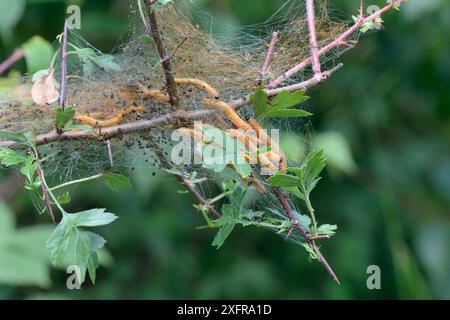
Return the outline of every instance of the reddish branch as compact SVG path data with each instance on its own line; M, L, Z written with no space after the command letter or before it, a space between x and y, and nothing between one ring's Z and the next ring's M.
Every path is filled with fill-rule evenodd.
M278 41L278 34L279 33L275 32L272 34L272 38L267 52L263 66L260 73L260 79L261 81L265 79L267 75L275 50L275 47Z
M293 212L290 205L288 200L284 193L278 188L272 188L272 191L277 198L286 214L292 222L294 227L308 244L309 244L316 254L318 259L324 266L327 271L336 282L340 285L340 281L331 267L320 251L312 237L309 236L307 230L299 223L294 218Z
M24 57L24 52L20 49L16 49L11 56L7 58L4 62L0 64L0 74L1 74L11 67L11 66Z
M61 56L61 89L59 102L60 106L64 111L65 108L66 100L67 78L67 50L68 36L69 28L67 20L66 20L64 24L64 28L62 45Z
M319 50L318 45L316 33L315 20L314 5L313 0L306 0L307 23L309 31L310 39L310 44L311 58L312 68L315 75L321 74L321 66L318 51Z
M395 6L399 4L403 3L408 0L394 0L393 2L387 5L371 15L367 17L364 17L364 13L361 5L360 15L358 20L348 30L343 33L330 43L322 48L318 52L319 57L329 52L333 49L340 46L344 46L348 45L346 41L351 35L355 32L365 23L370 22L374 20L384 13L391 9ZM276 79L272 80L268 86L270 88L275 88L282 84L282 83L301 71L306 67L311 64L313 58L308 57L295 66L290 69Z

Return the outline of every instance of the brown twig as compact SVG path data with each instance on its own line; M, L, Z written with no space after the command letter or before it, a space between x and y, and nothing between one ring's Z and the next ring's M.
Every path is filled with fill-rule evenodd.
M4 62L0 64L0 74L1 74L11 67L11 66L24 57L24 53L23 50L19 49L16 49L11 56L7 58Z
M403 3L407 0L394 0L394 1L367 17L365 17L362 8L360 11L360 16L358 20L347 30L327 45L322 48L317 52L319 57L327 53L338 46L345 45L347 38L359 29L364 23L372 21L395 6L399 4ZM273 80L269 83L268 88L275 88L282 84L282 83L301 71L310 64L312 61L311 57L308 57L295 66L288 70L284 74Z
M180 119L193 120L200 119L204 117L216 114L221 111L211 109L202 109L191 111L179 111L167 114L148 120L141 120L105 128L102 128L101 134L99 135L84 131L67 131L60 134L54 131L36 136L36 145L42 145L60 141L67 141L81 139L89 139L102 141L125 134L148 131L153 128L176 122ZM298 84L265 91L268 96L274 96L285 90L291 92L302 89L306 90L321 83L324 79L318 79L315 77ZM235 109L238 109L250 103L250 96L233 101L228 104ZM19 147L18 143L13 141L0 141L0 147L13 148ZM329 71L322 73L330 76L343 65L339 65Z
M150 30L147 31L154 41L158 52L160 56L163 69L166 80L167 88L167 92L170 98L170 103L175 109L179 109L179 100L177 87L172 69L171 62L171 58L168 54L162 37L157 18L155 10L151 10L151 8L149 8L149 14ZM155 0L149 0L146 2L149 7L157 1Z
M187 39L186 37L176 48L171 56L167 55L165 45L160 32L155 11L151 10L149 14L150 26L151 30L149 30L155 42L157 49L162 60L162 64L167 84L167 92L170 98L170 104L177 109L179 108L179 100L176 81L172 71L171 62L172 58ZM189 181L180 174L177 174L176 177L196 199L201 205L207 205L209 210L218 218L220 217L220 213L206 201ZM150 6L154 4L157 0L148 0L146 5Z
M195 188L195 187L190 181L180 174L176 174L176 177L179 182L185 186L187 190L191 193L199 204L207 207L210 212L217 218L221 218L221 214L215 209L215 207L210 204Z

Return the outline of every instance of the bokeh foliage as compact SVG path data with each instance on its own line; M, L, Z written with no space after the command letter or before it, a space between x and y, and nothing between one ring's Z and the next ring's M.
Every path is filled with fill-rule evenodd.
M330 280L320 265L308 263L303 250L263 230L238 230L219 251L210 246L215 231L194 230L203 223L201 215L192 209L192 200L175 181L152 168L135 170L133 189L116 194L94 183L78 188L72 202L78 209L107 206L109 210L120 215L119 221L101 231L109 241L108 246L114 259L104 258L107 268L99 269L97 284L72 293L65 288L66 274L60 270L46 270L40 249L45 247L43 233L49 218L37 215L27 195L20 192L9 201L10 209L0 206L0 283L0 298L37 298L48 297L71 298L229 298L328 298L335 299L388 298L450 298L450 96L447 91L450 81L450 45L445 32L449 27L450 6L446 0L427 1L411 0L400 13L386 15L386 31L365 35L357 48L341 57L346 66L322 86L310 92L310 107L314 114L310 139L324 148L329 161L328 171L312 199L324 220L340 225L339 234L324 246L324 253L335 266L342 283L340 287ZM82 34L98 48L111 52L125 32L127 3L121 0L83 1L33 0L0 2L16 3L17 8L0 11L0 62L35 34L52 41L61 32L66 4L75 3L82 5ZM219 20L245 24L262 22L284 1L262 0L203 0ZM368 291L366 267L373 264L380 265L382 272L382 290ZM292 136L284 140L292 160L303 157L302 137ZM339 7L353 14L354 1L334 1ZM43 224L32 236L33 241L25 240L29 225ZM22 279L11 279L11 269L25 274ZM26 63L22 61L15 65L16 70L26 72ZM33 242L31 249L22 244ZM15 218L19 227L12 227ZM0 172L6 178L8 172Z

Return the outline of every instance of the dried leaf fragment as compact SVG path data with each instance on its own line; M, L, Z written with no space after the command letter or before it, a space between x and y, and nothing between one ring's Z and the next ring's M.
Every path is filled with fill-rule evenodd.
M48 74L44 74L36 80L32 88L31 93L33 101L39 106L43 106L52 104L58 100L59 96L59 92L55 86L53 75L53 69Z

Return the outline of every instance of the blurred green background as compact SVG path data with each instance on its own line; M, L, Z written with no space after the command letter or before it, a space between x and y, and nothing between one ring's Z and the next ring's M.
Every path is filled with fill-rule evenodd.
M324 147L329 159L328 170L314 195L314 202L321 220L340 225L337 236L323 244L324 252L340 277L342 286L335 285L319 263L309 263L304 250L264 230L238 228L219 251L210 246L215 230L195 230L203 221L201 215L194 211L190 195L176 193L183 187L159 173L153 178L151 168L135 173L132 190L116 194L95 183L78 188L72 203L76 209L104 207L120 216L120 220L102 230L111 256L103 259L106 266L99 270L96 286L86 283L80 291L67 291L65 271L50 268L44 252L45 240L49 231L48 218L37 214L28 196L17 188L18 180L5 171L0 171L0 258L0 299L66 298L133 299L308 299L385 299L450 298L450 77L450 3L446 0L411 0L399 13L392 12L385 16L387 30L363 36L359 45L340 59L346 66L323 85L311 92L310 108L314 111L312 136L316 144ZM0 62L32 36L40 35L52 42L61 31L66 5L76 3L82 7L82 35L98 48L110 52L117 44L126 27L128 3L122 0L82 1L44 0L23 0L24 7L13 5L22 1L0 1ZM219 19L236 24L250 24L265 21L283 0L202 0ZM380 265L383 289L369 291L366 286L368 265ZM355 1L342 0L334 2L347 12L354 13ZM15 238L13 247L2 247L2 236ZM301 145L301 137L291 136L286 143ZM14 65L15 70L26 72L25 62L21 61ZM384 2L373 0L376 5Z

